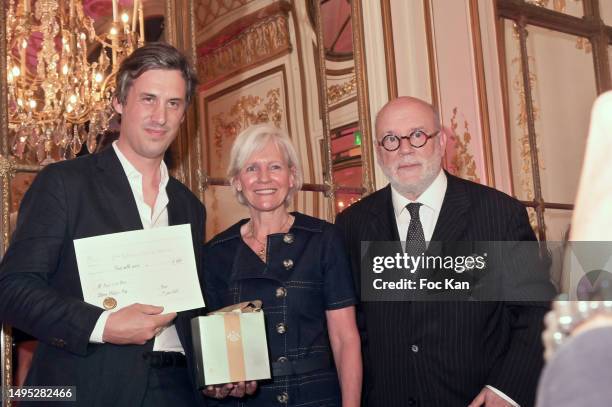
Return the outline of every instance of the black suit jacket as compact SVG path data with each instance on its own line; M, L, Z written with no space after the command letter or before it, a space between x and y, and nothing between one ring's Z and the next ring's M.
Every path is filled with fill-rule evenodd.
M357 310L364 351L364 404L368 406L467 406L486 384L500 390L524 407L532 406L538 376L543 364L541 338L542 320L548 304L527 304L492 302L362 302ZM431 240L436 242L469 241L503 241L535 240L525 209L520 202L498 191L447 174L448 185L441 210ZM360 241L384 241L399 240L392 202L390 185L355 203L337 216L337 223L343 232L355 277L356 285L360 284Z
M148 368L142 353L153 349L153 340L141 346L135 345L89 344L89 337L103 309L84 302L76 261L73 240L97 235L141 229L142 225L126 175L113 149L109 148L101 153L46 166L38 175L24 197L21 205L17 227L0 269L0 320L28 333L40 340L26 383L28 385L66 385L77 386L77 406L139 406L146 390ZM205 218L205 210L197 198L177 180L170 178L166 190L169 198L168 211L170 225L191 223L196 262L199 266ZM192 347L189 321L198 311L180 312L175 321L178 334L190 364Z

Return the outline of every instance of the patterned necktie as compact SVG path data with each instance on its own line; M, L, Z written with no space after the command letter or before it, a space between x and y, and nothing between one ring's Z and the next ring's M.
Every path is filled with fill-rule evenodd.
M426 247L424 233L420 219L419 210L422 205L421 203L410 203L405 206L409 212L411 217L406 238L406 254L413 256L419 256L426 251Z

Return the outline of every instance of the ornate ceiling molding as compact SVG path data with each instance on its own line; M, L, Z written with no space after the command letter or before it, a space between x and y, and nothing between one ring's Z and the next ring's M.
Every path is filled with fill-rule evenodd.
M240 71L246 70L291 51L287 3L279 2L252 15L246 17L223 30L209 41L198 46L198 57L197 66L199 78L204 86L206 88Z

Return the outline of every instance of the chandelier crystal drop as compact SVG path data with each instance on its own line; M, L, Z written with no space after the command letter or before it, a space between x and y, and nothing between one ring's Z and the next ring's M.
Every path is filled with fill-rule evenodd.
M6 33L7 41L7 73L9 136L13 155L21 160L30 157L39 163L72 158L79 153L85 144L89 152L95 151L98 135L107 130L113 114L111 99L114 91L116 73L122 60L144 43L144 26L142 0L134 0L131 16L126 12L120 14L117 0L112 0L113 18L108 33L97 35L92 18L84 14L82 2L78 0L8 0ZM91 59L91 54L99 50L99 57ZM138 20L139 32L136 31Z

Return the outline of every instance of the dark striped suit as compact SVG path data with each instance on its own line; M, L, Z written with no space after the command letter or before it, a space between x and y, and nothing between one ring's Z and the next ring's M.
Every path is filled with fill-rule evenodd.
M527 407L533 404L538 377L543 364L541 339L542 319L548 308L543 304L526 305L496 302L464 303L452 302L363 302L359 307L359 320L364 350L364 404L368 406L401 407L414 405L430 407L467 406L486 384L502 391L523 407ZM535 240L524 206L516 200L498 191L447 174L448 186L431 241L482 241ZM391 196L391 187L387 186L354 204L339 215L336 222L343 232L351 260L357 286L359 286L360 242L399 240Z

